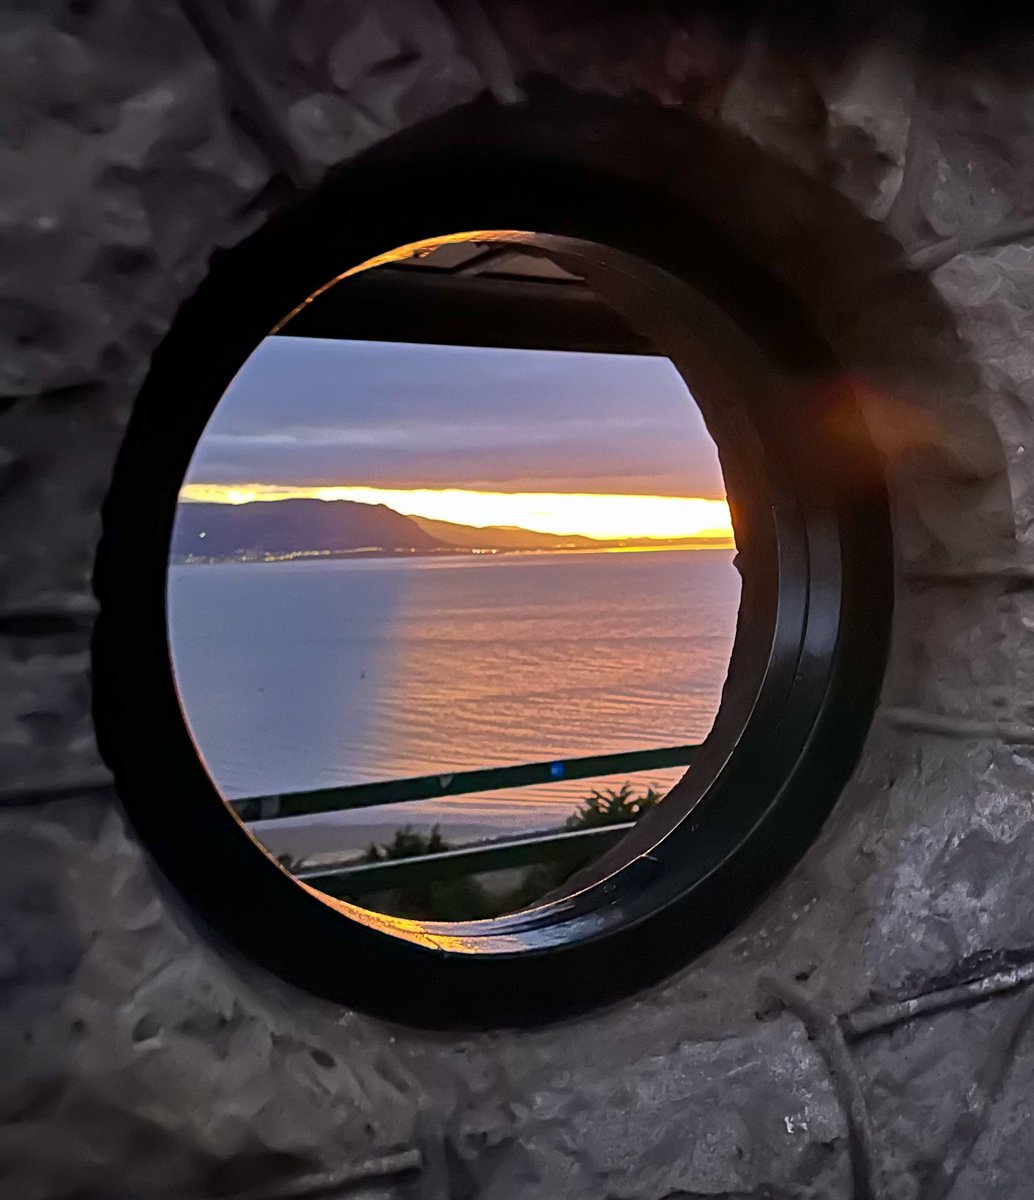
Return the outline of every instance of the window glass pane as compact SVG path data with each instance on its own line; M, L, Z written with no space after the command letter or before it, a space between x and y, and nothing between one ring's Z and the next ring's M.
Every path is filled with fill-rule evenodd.
M375 268L367 276L390 275L396 301L348 306L362 276L331 289L339 309L309 337L286 330L259 345L219 404L199 444L181 494L169 570L170 639L177 683L188 725L214 782L272 854L312 885L382 911L439 919L484 917L526 906L561 886L572 870L605 850L686 772L690 746L706 738L720 701L735 629L740 585L717 451L676 367L608 314L611 325L587 325L585 305L606 309L574 275L544 257L509 248L475 273L453 245L449 262ZM405 299L425 272L439 284L443 316L424 295L418 322L406 317ZM463 772L544 764L531 784L510 772L465 781ZM492 850L496 858L448 855L414 868L414 861L456 849ZM516 287L518 296L494 327L483 315ZM542 290L553 306L546 322L531 302ZM644 751L652 756L584 764L578 761Z

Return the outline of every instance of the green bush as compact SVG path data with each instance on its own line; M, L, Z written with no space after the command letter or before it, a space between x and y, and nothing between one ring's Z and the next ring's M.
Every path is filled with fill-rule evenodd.
M441 835L439 827L435 825L428 834L422 833L407 825L395 831L392 841L385 845L371 844L363 855L360 861L367 863L395 860L448 851L452 848Z
M449 921L487 919L530 906L544 895L560 886L572 872L572 868L543 864L527 869L519 885L504 895L489 892L472 876L394 889L366 899L365 903L382 911L415 919ZM591 791L576 811L566 819L563 829L573 831L635 821L661 801L661 794L653 788L637 793L627 781L622 787ZM391 841L385 844L371 844L360 860L366 864L445 852L453 848L442 836L437 825L426 834L407 826L395 831Z
M649 788L643 793L636 793L629 782L617 789L593 790L575 813L568 817L564 827L569 830L592 828L638 820L644 813L658 804L662 798L657 790Z

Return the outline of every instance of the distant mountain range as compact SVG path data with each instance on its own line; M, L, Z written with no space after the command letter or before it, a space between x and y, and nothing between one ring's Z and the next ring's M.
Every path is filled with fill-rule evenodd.
M524 550L541 549L545 550L599 548L598 540L579 535L558 536L528 530L518 527L492 527L480 528L415 516L409 519L422 530L442 543L451 547L469 549L503 549Z
M407 517L386 506L342 500L332 501L299 498L274 501L258 501L238 505L197 502L182 503L177 510L170 551L174 561L236 560L246 561L318 556L346 556L362 554L420 554L601 549L620 546L709 546L726 544L712 539L661 540L641 538L612 543L577 535L561 537L513 527L478 528L419 517Z
M336 554L363 550L428 552L443 548L440 542L409 519L386 506L302 498L240 504L188 503L179 505L173 532L171 551L174 557L199 556L209 558L278 557L321 551Z

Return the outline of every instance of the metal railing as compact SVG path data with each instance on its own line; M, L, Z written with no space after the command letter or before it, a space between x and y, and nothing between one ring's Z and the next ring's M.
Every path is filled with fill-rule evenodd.
M574 831L565 830L452 849L435 853L337 868L297 871L297 878L331 895L354 898L378 892L444 882L485 872L525 868L540 865L559 867L572 871L616 843L636 822L629 821Z
M244 821L309 815L552 783L688 765L699 746L694 744L431 775L372 783L244 798L230 802ZM487 872L543 865L559 866L573 871L617 842L634 825L632 821L574 830L561 830L504 839L422 855L324 868L301 869L296 877L328 894L352 897Z

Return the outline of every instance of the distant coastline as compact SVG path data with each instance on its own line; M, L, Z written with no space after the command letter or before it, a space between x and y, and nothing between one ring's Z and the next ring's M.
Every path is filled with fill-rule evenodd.
M514 527L477 527L406 517L383 505L368 505L349 501L285 500L229 505L190 503L178 507L169 560L175 565L200 565L393 558L466 557L681 550L736 549L733 541L726 537L596 539L581 535L558 536Z
M655 544L629 543L601 543L595 547L516 548L476 549L460 547L445 547L432 549L371 547L344 551L298 551L275 555L248 554L219 556L170 555L171 565L215 565L302 562L386 558L408 559L419 558L500 558L561 555L588 555L602 553L644 553L679 551L736 550L735 543L727 539L694 539L686 542L659 542Z

